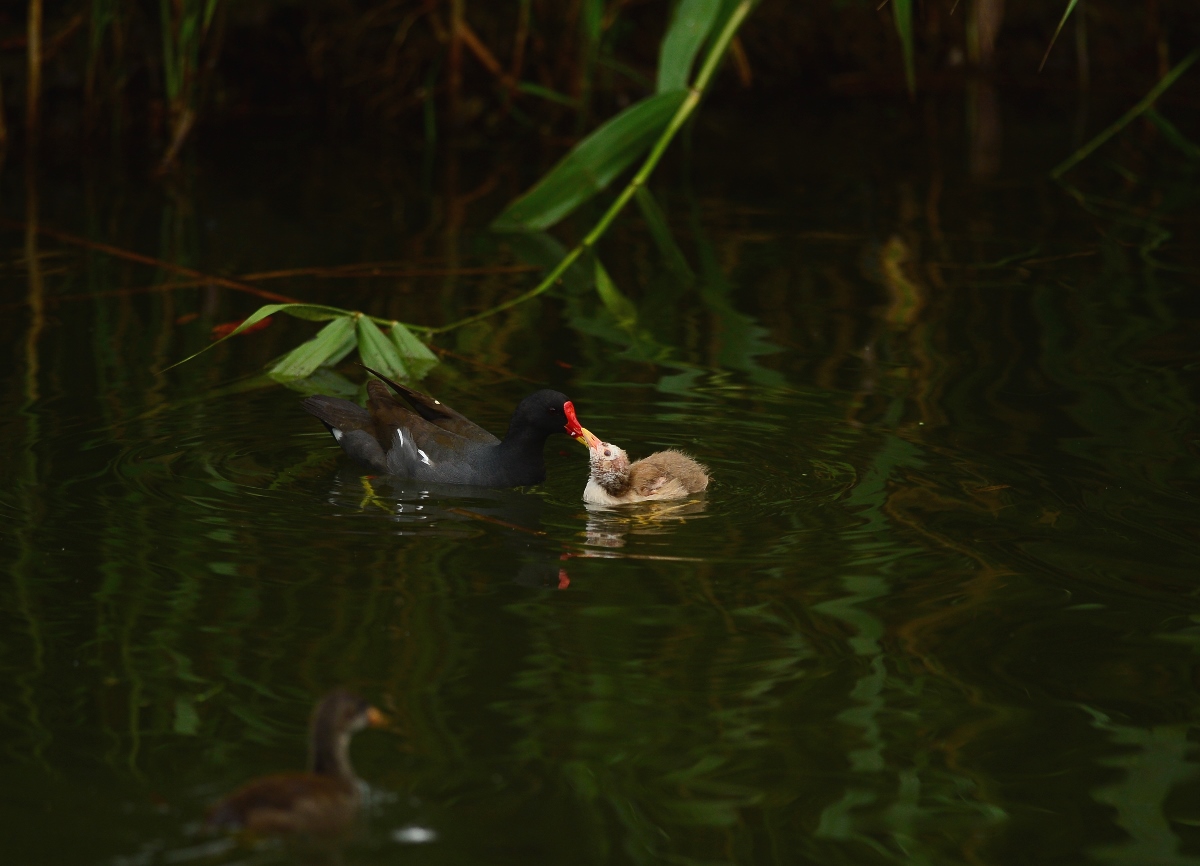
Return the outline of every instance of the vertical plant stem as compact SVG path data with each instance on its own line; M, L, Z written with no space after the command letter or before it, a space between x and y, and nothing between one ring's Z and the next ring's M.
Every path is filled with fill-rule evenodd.
M0 76L0 155L2 155L7 145L8 133L6 119L4 109L4 101L2 76ZM3 159L0 159L1 164Z
M462 80L462 25L465 13L465 0L450 0L451 10L448 63L447 90L448 117L452 126L457 124L459 116L459 103Z
M1086 20L1086 0L1080 0L1076 14L1076 26L1075 37L1077 64L1078 83L1081 90L1086 91L1090 86L1090 62L1088 44Z
M219 47L219 19L216 38L210 32L220 10L220 0L160 0L163 55L163 82L167 97L170 141L159 168L162 173L174 162L194 124L205 73L212 70ZM207 60L202 64L202 50L207 42L210 50Z
M29 0L27 30L27 56L28 62L27 85L27 111L26 122L31 149L36 145L39 122L41 83L41 58L43 11L42 0Z
M44 325L44 295L38 245L38 206L35 151L30 150L26 162L26 216L24 253L26 261L28 278L27 302L30 318L25 347L25 387L26 407L32 406L39 397L38 380L39 366L38 345Z
M754 4L754 0L741 0L730 15L721 31L715 39L702 67L686 97L654 145L642 166L593 228L547 275L539 284L529 291L485 311L430 330L431 334L445 332L482 319L522 303L545 292L557 283L562 275L588 250L595 245L640 187L644 185L668 148L673 138L694 111L734 36Z
M531 0L520 0L510 73L510 88L514 90L520 79L523 68L525 50L529 32L531 5Z
M22 503L21 512L23 520L16 532L20 554L10 569L21 610L25 617L32 646L32 659L18 680L21 697L28 709L31 729L43 735L36 737L34 753L39 759L51 738L40 718L40 704L34 686L44 673L45 645L35 599L34 590L38 549L36 535L44 516L45 509L39 476L37 454L40 432L37 404L39 397L39 360L38 347L44 326L43 285L38 247L38 206L36 172L36 151L31 147L26 158L26 224L24 251L27 266L29 319L24 348L25 363L24 400L20 413L25 419L25 446L17 486Z

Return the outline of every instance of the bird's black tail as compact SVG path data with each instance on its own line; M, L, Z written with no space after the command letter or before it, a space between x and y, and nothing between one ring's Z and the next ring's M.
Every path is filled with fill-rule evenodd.
M305 410L322 421L331 431L335 429L343 433L367 428L371 422L370 415L367 410L345 399L319 395L308 397L301 402Z

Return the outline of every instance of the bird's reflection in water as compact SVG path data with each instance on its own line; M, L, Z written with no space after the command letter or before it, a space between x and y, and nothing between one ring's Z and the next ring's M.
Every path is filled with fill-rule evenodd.
M511 548L511 555L495 558L488 570L499 578L510 577L514 584L538 589L564 589L570 584L561 567L565 553L561 542L553 539L542 528L543 499L538 496L518 490L422 482L387 476L371 477L349 470L341 470L333 477L328 500L341 515L386 514L395 526L395 535L467 539L478 536L481 531L492 533Z
M588 517L583 535L588 546L606 548L620 548L625 546L627 535L646 536L669 534L681 522L704 512L707 505L705 497L701 496L687 500L661 501L652 501L629 505L610 506L587 504ZM605 556L602 552L595 551L578 554L585 556Z
M518 490L422 482L388 476L373 477L350 471L339 471L332 480L328 501L342 514L383 512L390 515L400 534L440 535L461 536L477 530L480 523L499 526L527 536L546 536L542 528L542 499Z
M625 547L630 536L670 536L683 521L702 516L708 506L704 494L684 500L655 501L613 506L586 504L587 514L582 549L565 546L542 529L543 498L518 490L428 483L383 476L373 478L343 469L334 477L328 499L340 515L385 513L395 525L395 534L468 539L489 527L512 548L512 556L495 559L490 569L503 580L506 570L514 584L531 588L564 590L572 585L567 560L578 557L599 557L686 560L690 557L616 550Z

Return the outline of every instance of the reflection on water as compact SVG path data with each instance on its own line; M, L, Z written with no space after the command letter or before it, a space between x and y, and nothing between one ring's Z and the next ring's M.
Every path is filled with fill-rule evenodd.
M495 491L363 477L289 392L257 376L264 364L312 332L311 324L284 320L170 372L166 366L205 345L212 325L243 317L258 301L213 286L179 285L145 267L14 231L0 263L0 343L12 348L0 380L0 553L8 579L0 596L0 717L7 858L17 863L585 863L1192 863L1200 858L1200 775L1196 774L1198 481L1195 376L1195 173L1145 142L1120 156L1143 161L1141 181L1082 172L1073 191L1046 189L1041 172L1072 145L1058 105L1015 112L993 91L968 110L986 113L964 138L960 109L932 100L879 146L874 112L835 114L820 129L755 135L755 158L744 157L747 120L699 128L688 183L654 190L678 235L666 248L634 214L619 221L604 263L638 309L635 323L618 322L576 273L546 297L438 340L452 355L429 375L427 388L497 432L521 397L543 384L568 392L588 428L641 454L678 446L710 466L714 484L699 498L606 509L583 505L587 452L567 440L547 446L549 481L536 489ZM104 174L43 174L38 220L214 274L375 261L537 264L558 238L508 240L476 231L495 203L483 198L446 235L436 221L455 191L427 189L400 163L386 184L343 154L289 147L203 166L205 181L161 194ZM335 684L363 693L396 720L396 732L354 741L354 764L371 789L364 827L338 852L320 852L203 836L204 807L245 779L301 763L308 707ZM527 289L522 270L475 275L290 281L282 291L412 321L441 321ZM490 153L457 167L465 189L500 172ZM22 217L24 180L0 175L8 217ZM304 178L302 190L264 187L274 173Z
M707 503L706 497L702 494L692 499L665 501L654 501L633 505L611 506L585 504L588 516L584 532L587 546L607 548L620 548L626 546L626 535L649 536L663 536L664 540L672 539L675 535L676 523L704 513ZM597 553L592 553L588 555L604 555Z

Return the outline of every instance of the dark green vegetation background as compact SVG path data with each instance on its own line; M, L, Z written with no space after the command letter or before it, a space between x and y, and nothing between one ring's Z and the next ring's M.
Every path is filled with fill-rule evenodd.
M587 511L579 501L587 469L578 444L551 440L548 483L533 491L446 491L361 478L289 390L261 377L265 365L316 332L313 323L281 318L171 371L165 368L209 344L212 326L244 318L266 299L214 280L434 326L515 297L592 225L606 201L586 206L551 236L494 235L486 225L585 132L640 90L635 79L598 77L585 111L525 93L506 108L504 89L468 55L452 110L446 44L414 18L396 91L432 81L432 100L399 108L369 47L420 9L460 10L508 65L484 4L239 4L227 7L222 48L177 161L156 176L172 129L155 66L157 6L122 6L127 36L96 72L94 121L85 96L87 14L47 62L39 144L26 146L21 14L5 7L0 55L10 137L0 180L0 858L5 864L347 863L1192 864L1199 862L1200 432L1200 244L1197 68L1157 104L1171 127L1140 118L1057 183L1048 172L1124 112L1198 42L1194 5L1087 3L1088 91L1081 90L1071 18L1041 80L1033 75L1062 9L1010 2L985 74L956 18L993 5L919 7L916 99L904 95L903 60L891 19L868 4L762 4L741 36L752 79L745 89L733 61L652 182L677 247L664 246L636 208L619 218L598 249L634 314L623 321L578 274L549 294L433 340L442 360L422 386L497 432L520 396L546 384L568 392L587 426L640 456L665 445L689 449L714 469L707 498L679 509ZM372 796L362 831L338 853L243 847L199 832L206 804L252 775L301 766L311 702L333 684L360 690L397 719L397 731L362 733L352 753ZM527 49L533 81L580 101L570 9L533 2L547 35ZM611 55L650 77L667 4L621 3ZM46 3L50 38L92 6ZM126 67L118 97L98 86Z

